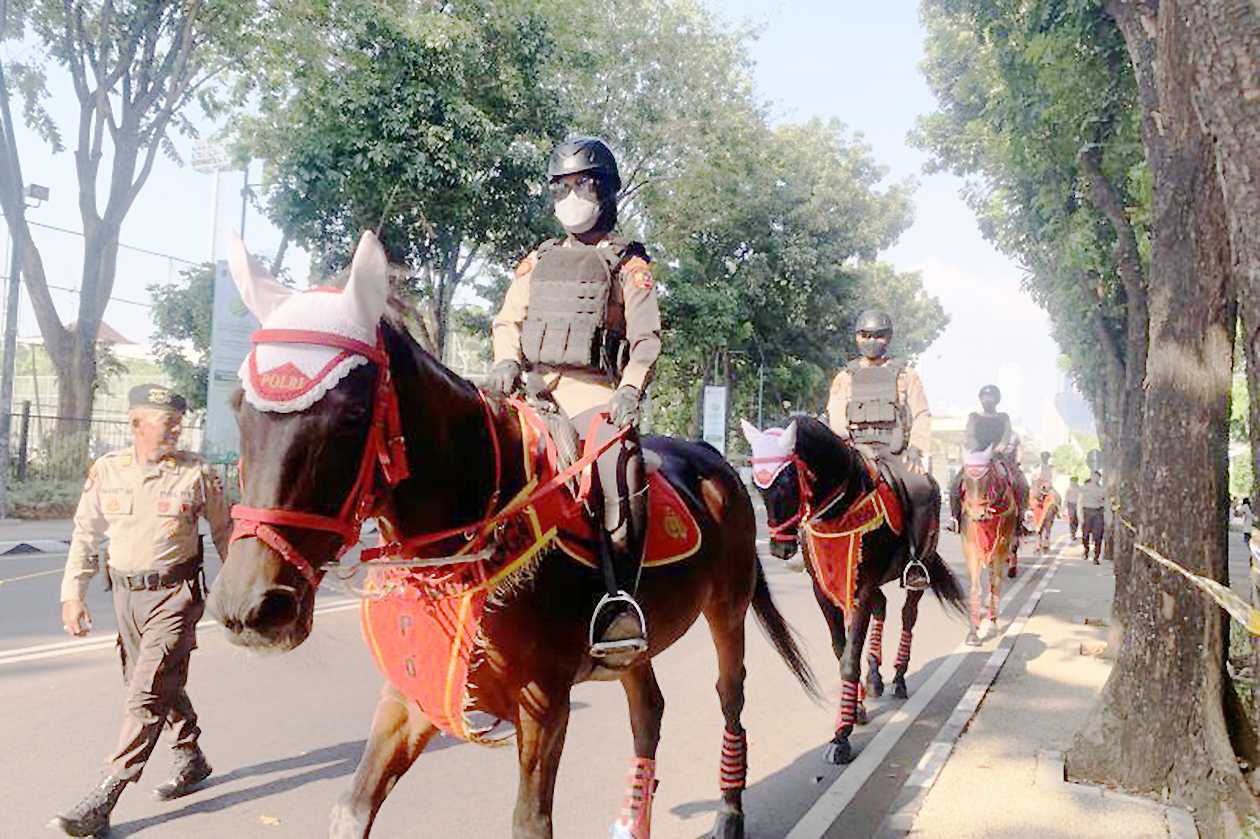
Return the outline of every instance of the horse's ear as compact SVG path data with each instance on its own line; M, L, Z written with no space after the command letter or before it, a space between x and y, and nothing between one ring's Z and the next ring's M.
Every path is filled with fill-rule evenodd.
M759 430L745 419L741 418L741 429L750 446L755 450L762 435Z
M388 263L384 249L379 240L371 230L366 230L362 235L355 252L348 281L343 294L355 321L363 325L374 327L384 313L388 295Z
M242 240L236 235L230 236L228 259L229 269L242 300L248 310L262 323L282 303L295 292L281 283L248 252Z
M780 444L786 453L795 453L798 427L796 420L792 420L780 437Z

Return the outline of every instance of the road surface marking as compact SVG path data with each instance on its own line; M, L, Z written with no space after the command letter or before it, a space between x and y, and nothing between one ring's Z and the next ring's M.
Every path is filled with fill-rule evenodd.
M0 652L0 667L24 662L41 660L114 648L116 641L113 634L107 637L87 640L76 640L19 648ZM340 599L316 607L313 611L316 615L325 614L359 608L361 602L357 599ZM197 629L206 629L219 625L218 621L207 619L197 623Z
M894 802L894 809L888 814L876 835L881 837L898 836L910 832L927 795L938 779L958 740L978 709L1025 629L1028 619L1036 608L1063 560L1062 550L1067 537L1061 537L1053 552L1054 559L1007 629L998 645L959 701L948 719L924 753Z
M0 587L10 583L56 574L62 574L64 569L58 568L41 571L4 579L0 579Z
M786 839L817 839L830 829L864 784L879 767L895 745L935 696L949 681L960 665L976 648L960 644L941 661L926 683L919 687L908 701L901 706L846 768L787 835ZM1006 613L1034 574L1023 574L1006 593L998 615ZM1032 568L1044 568L1040 563Z

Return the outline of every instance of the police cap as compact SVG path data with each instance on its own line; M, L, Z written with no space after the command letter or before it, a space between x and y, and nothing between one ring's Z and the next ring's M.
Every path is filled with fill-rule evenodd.
M145 384L131 388L128 396L129 408L151 408L171 411L183 414L186 410L187 404L184 398L166 386Z

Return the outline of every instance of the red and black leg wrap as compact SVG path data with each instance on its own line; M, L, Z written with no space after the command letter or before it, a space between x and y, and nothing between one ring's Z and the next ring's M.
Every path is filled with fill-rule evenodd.
M723 792L734 790L741 790L746 787L747 773L747 739L746 732L742 731L735 733L725 729L723 737L720 772L720 787Z
M635 758L632 762L628 779L628 787L614 835L632 837L632 839L650 839L652 806L658 783L655 776L655 760L647 758Z
M903 629L901 633L895 664L896 671L904 672L908 665L910 659L912 640L912 632L907 630Z
M869 655L873 658L877 665L882 664L882 646L884 619L876 617L872 619L872 623L869 638Z
M842 680L841 687L841 694L839 710L836 722L836 732L846 731L852 728L856 722L857 708L860 686L858 681Z

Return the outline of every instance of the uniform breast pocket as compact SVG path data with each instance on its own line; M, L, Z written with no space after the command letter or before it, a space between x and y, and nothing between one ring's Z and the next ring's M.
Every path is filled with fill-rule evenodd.
M133 514L133 495L128 492L108 492L103 494L101 505L102 511L107 519L129 516Z

